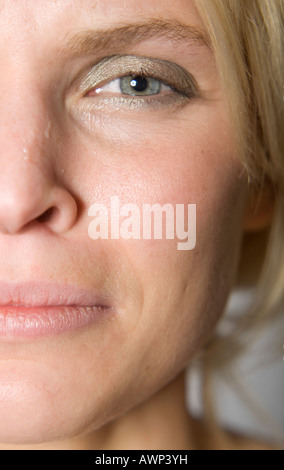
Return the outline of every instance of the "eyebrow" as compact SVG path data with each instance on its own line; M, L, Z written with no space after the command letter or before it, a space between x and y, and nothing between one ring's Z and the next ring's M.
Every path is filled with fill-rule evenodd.
M73 35L65 37L60 49L61 54L75 57L94 53L94 51L113 48L118 49L128 47L134 43L140 43L147 40L155 38L163 38L174 41L186 41L200 45L205 45L210 47L210 42L209 38L204 30L198 27L184 24L176 20L168 20L152 19L146 22L128 24L102 30L84 30Z

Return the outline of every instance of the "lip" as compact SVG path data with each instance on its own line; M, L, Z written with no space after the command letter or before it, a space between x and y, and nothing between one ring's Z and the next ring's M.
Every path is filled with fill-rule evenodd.
M14 283L0 282L0 338L33 338L60 334L88 326L97 322L115 310L110 301L109 293L102 289L98 290L88 289L81 288L75 285L67 284L60 284L53 282L36 282L28 281L24 283Z

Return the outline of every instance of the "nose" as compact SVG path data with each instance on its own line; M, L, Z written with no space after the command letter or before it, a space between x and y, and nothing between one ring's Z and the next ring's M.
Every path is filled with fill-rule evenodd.
M9 101L1 98L0 109L0 232L7 234L17 234L29 228L44 224L55 233L64 233L71 229L76 219L77 211L77 205L74 197L61 180L57 166L57 149L51 137L47 137L48 122L47 117L47 110L41 93L34 93L21 86Z
M7 234L15 234L19 233L35 224L44 224L51 230L56 233L64 233L71 229L75 221L77 212L76 202L70 193L62 187L43 184L42 178L33 179L27 176L28 171L23 176L21 182L14 183L15 179L12 177L6 186L0 190L0 232Z

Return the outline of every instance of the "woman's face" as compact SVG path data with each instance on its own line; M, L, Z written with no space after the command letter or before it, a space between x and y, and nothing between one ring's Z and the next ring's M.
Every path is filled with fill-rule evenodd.
M1 304L11 303L15 309L0 308L0 442L29 442L48 441L93 430L114 419L158 391L181 372L210 336L222 312L237 269L247 192L241 166L236 156L234 140L213 54L202 38L202 24L193 1L76 0L6 2L1 6L0 25L1 102L0 111L1 170L0 179L0 256ZM99 220L89 208L95 203L103 205L110 213L112 196L122 205L130 203L142 215L144 204L183 205L186 213L189 204L196 205L196 245L179 251L177 231L173 239L142 238L126 239L108 225L108 238L91 238L91 223ZM138 231L136 217L127 228ZM194 220L192 216L188 221L193 232ZM68 302L76 307L63 308Z

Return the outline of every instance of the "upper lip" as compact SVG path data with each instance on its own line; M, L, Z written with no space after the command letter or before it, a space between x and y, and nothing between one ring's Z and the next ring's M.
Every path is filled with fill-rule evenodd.
M35 307L52 306L100 306L109 307L107 291L101 290L83 288L73 284L64 284L51 281L38 281L12 282L0 281L0 307L7 306Z

